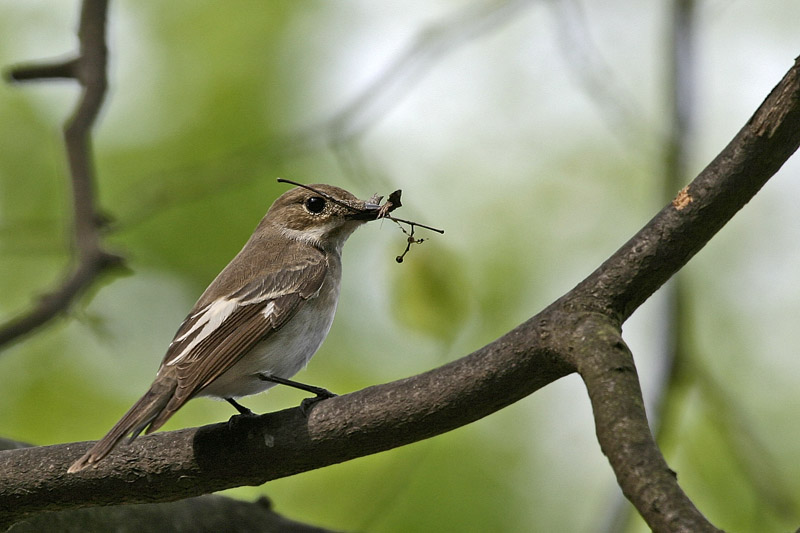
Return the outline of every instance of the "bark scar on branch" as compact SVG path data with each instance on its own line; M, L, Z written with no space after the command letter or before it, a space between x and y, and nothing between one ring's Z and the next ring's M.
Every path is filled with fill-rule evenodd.
M28 81L58 78L70 78L80 82L83 90L76 109L65 125L63 133L70 173L74 232L73 243L76 262L59 286L40 297L32 307L0 326L0 347L8 344L44 325L64 311L104 272L123 265L123 258L104 249L101 243L101 233L107 221L97 206L94 171L91 159L91 129L102 105L107 86L106 62L107 50L105 39L106 28L107 0L85 0L82 5L78 32L79 42L79 55L75 58L39 64L14 66L8 71L7 78L13 81Z

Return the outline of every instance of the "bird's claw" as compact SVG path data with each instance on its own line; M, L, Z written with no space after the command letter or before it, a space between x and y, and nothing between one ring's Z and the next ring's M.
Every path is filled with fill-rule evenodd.
M337 396L337 394L331 392L323 389L314 397L306 398L301 402L300 407L302 414L306 417L308 417L313 406L319 402Z

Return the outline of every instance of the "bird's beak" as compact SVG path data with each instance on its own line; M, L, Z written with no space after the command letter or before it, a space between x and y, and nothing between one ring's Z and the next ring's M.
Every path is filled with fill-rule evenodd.
M352 220L362 220L366 221L375 220L379 217L381 206L377 204L367 202L359 211L355 211L347 215L347 219L348 218Z

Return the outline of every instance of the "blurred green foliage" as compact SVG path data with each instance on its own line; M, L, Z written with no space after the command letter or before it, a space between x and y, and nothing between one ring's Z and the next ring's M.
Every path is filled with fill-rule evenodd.
M299 379L344 392L424 371L476 349L522 322L591 272L659 208L659 156L663 107L663 14L653 3L585 6L595 45L629 93L636 122L607 122L603 101L580 84L552 12L535 4L480 40L466 40L411 81L363 138L326 140L314 127L344 107L399 54L420 31L459 7L451 2L330 3L286 0L266 3L112 2L109 34L111 86L94 139L101 207L114 218L106 243L128 259L133 275L107 278L53 325L0 352L0 435L39 444L98 439L147 387L176 328L203 288L239 249L274 198L286 189L275 178L335 183L362 197L404 189L402 216L446 229L445 236L424 233L400 266L393 261L405 245L405 236L390 222L363 228L347 243L341 308L328 341ZM784 469L785 498L800 493L797 410L797 317L800 313L796 162L792 162L685 270L693 292L697 359L737 403L722 406L690 382L663 450L685 489L718 525L736 531L780 531L798 527L800 507L771 507L749 471L728 419L746 422L769 451L770 469ZM587 398L578 378L570 377L491 417L431 441L230 494L249 499L266 492L286 516L337 529L372 531L601 531L620 493L597 445ZM69 189L59 132L79 93L68 81L13 86L0 83L0 319L14 315L60 281L70 263ZM701 14L704 53L698 82L703 103L691 168L697 172L734 133L796 57L796 2L710 4ZM0 66L64 54L73 49L77 2L0 2ZM657 298L625 325L626 339L635 353L649 407L661 379L662 336ZM222 421L232 414L226 404L199 398L169 422L167 429ZM258 411L298 404L297 392L277 390L244 402ZM308 131L321 135L308 144Z

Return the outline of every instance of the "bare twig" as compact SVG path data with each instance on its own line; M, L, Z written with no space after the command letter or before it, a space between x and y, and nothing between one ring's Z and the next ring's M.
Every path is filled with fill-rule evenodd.
M23 81L37 81L47 79L56 79L60 78L73 79L77 77L77 69L79 62L77 59L69 59L61 62L42 64L16 66L9 70L6 77L10 81L22 82Z
M345 173L358 178L368 175L374 180L374 172L366 173L363 155L358 147L360 138L404 99L438 61L464 44L487 34L510 21L522 11L533 4L533 0L480 0L459 9L421 30L369 85L362 90L345 106L327 119L296 133L287 140L290 149L303 152L326 147L331 149Z
M402 263L405 257L410 251L412 245L417 244L421 244L425 239L414 237L415 228L415 224L411 222L410 228L410 232L398 224L398 225L407 237L406 247L402 253L396 257L396 263Z
M78 34L80 45L78 58L47 64L14 67L10 71L9 78L19 81L66 77L76 79L83 87L82 95L74 113L65 125L64 136L71 178L74 225L74 244L76 251L76 264L60 286L45 295L30 309L0 326L0 346L6 345L42 326L67 309L75 299L105 271L122 264L122 258L103 249L99 235L106 222L96 206L95 181L91 158L90 132L102 104L107 85L106 72L107 51L105 41L107 0L86 0L82 4Z
M391 216L390 213L401 206L401 190L395 190L389 196L386 203L382 205L375 215L377 219L384 218L396 222L402 229L401 223L411 226L411 236L413 237L414 226L417 226L440 234L444 234L444 230L438 229L428 225ZM340 201L321 191L311 186L287 179L283 178L277 178L278 183L289 183L312 191L326 197L330 200L346 208L355 210L355 208ZM370 202L379 203L383 197L376 194L370 199ZM409 234L403 229L404 233Z

